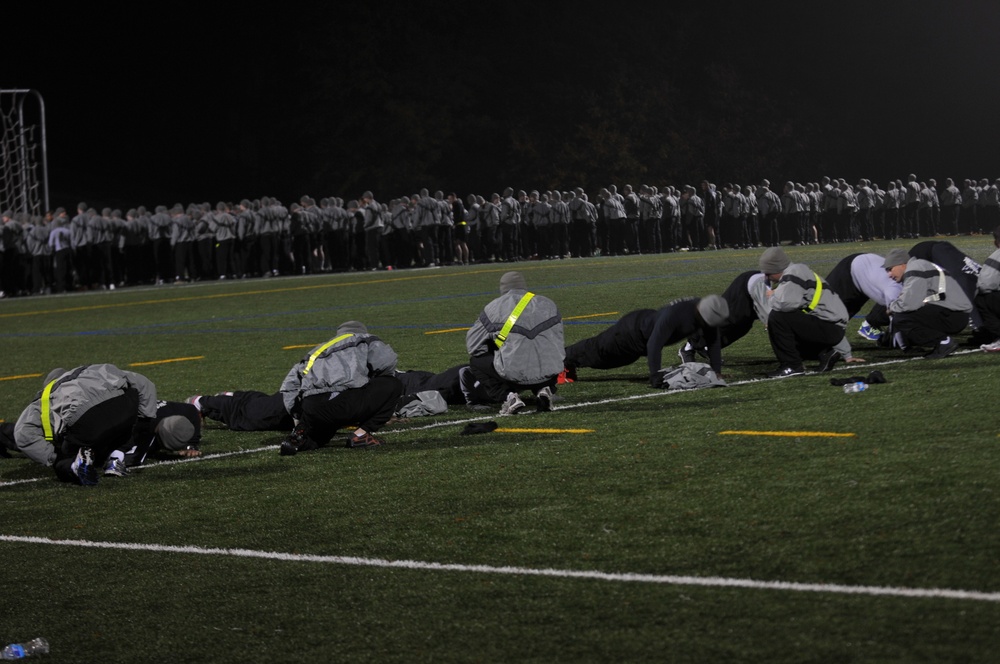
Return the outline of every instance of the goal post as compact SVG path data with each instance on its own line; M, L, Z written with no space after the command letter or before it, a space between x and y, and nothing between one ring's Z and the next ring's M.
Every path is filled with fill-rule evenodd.
M44 100L37 90L0 90L0 150L2 154L0 165L0 205L2 209L34 216L41 216L50 209Z

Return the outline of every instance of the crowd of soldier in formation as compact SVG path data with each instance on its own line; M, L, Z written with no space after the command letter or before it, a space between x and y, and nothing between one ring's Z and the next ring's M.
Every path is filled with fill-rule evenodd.
M1000 225L1000 182L965 180L961 189L948 177L939 188L937 181L909 175L906 182L890 181L884 189L864 178L855 185L826 177L817 183L786 182L779 193L766 179L758 185L714 184L656 187L607 186L591 198L583 190L515 192L511 187L490 197L422 192L380 204L368 190L357 200L303 198L287 207L274 198L196 205L99 211L81 202L74 217L61 207L42 218L4 211L0 239L0 297L121 286L358 270L395 269L456 264L769 246L978 233Z

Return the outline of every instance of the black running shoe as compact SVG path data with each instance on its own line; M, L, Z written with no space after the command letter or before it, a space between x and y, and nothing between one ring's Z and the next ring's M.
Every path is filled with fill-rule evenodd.
M953 338L949 338L947 341L937 344L935 348L925 355L925 358L930 359L942 359L952 354L959 347L959 342Z
M296 427L286 438L280 445L279 454L285 456L289 456L294 455L301 451L309 451L317 448L318 444L310 438L302 427Z
M818 357L819 364L817 368L817 372L827 372L831 371L837 362L842 359L842 355L837 351L831 348L820 353Z

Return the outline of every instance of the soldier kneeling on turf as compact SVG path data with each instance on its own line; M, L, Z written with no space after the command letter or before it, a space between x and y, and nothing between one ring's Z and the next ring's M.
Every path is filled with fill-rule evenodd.
M564 368L565 351L562 319L556 304L549 298L529 292L525 281L520 272L512 271L501 276L499 287L500 296L487 304L467 333L466 346L470 356L469 370L463 379L463 389L471 405L473 390L479 391L491 403L502 403L500 415L513 415L524 409L525 405L518 392L528 390L535 394L538 411L551 411L557 377Z
M774 286L771 295L767 329L772 348L780 364L778 369L767 375L772 378L781 378L805 374L803 359L817 359L819 372L829 371L843 356L837 347L843 339L848 317L847 309L838 295L824 283L821 278L804 264L792 263L781 247L771 247L763 253L759 261L759 269Z
M95 486L106 463L115 464L111 454L116 449L137 449L145 453L154 437L157 408L156 389L152 382L142 375L122 370L111 364L85 365L71 370L57 369L50 372L43 383L43 388L23 411L14 427L13 437L18 450L37 462L54 468L56 476L62 481Z
M925 356L929 359L940 359L948 356L956 350L959 344L954 337L968 326L973 305L958 281L939 265L923 259L912 257L904 249L893 249L885 256L884 267L892 279L902 284L901 294L887 307L891 318L892 343L903 351L912 346L931 347Z
M376 336L370 334L361 322L349 321L340 325L334 338L314 349L289 371L280 389L286 410L299 422L280 446L281 455L293 455L300 451L312 450L329 442L339 428L356 423L361 423L347 438L346 447L359 448L378 446L384 442L372 434L392 417L395 405L403 390L402 383L393 376L397 361L396 352Z

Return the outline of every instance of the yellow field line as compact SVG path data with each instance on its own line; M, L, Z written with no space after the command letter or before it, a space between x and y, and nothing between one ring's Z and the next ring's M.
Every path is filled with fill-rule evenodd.
M856 437L857 434L853 433L821 432L771 431L721 431L719 435L738 435L761 436L792 437Z
M456 277L465 278L471 275L509 272L509 266L496 266L472 271L450 272L437 272L430 274L417 274L406 276L395 276L378 279L357 280L348 282L305 285L270 289L259 289L248 291L141 300L132 302L114 302L92 305L20 312L0 313L0 319L56 314L60 314L137 306L187 302L201 300L229 298L275 294L319 289L340 288L361 285L395 283L406 281L451 278ZM556 265L541 264L537 266L519 266L518 271L524 272L552 268ZM603 260L590 265L607 265L611 262ZM166 293L171 286L164 286L161 292Z
M395 283L406 281L460 277L464 278L470 275L507 271L507 269L492 269L449 273L451 272L395 277L369 280L307 285L268 289L262 289L232 293L224 293L144 300L132 302L121 302L84 306L11 313L0 313L0 319L51 314L58 314L146 305L155 305L203 300L274 294L320 289L335 288L385 283ZM164 293L170 286L164 286ZM538 267L524 269L542 269Z
M41 377L44 375L40 373L34 373L36 374L14 375L15 376L0 377L0 381L14 380L18 379L33 378Z
M204 356L196 356L194 357L188 357L167 359L155 361L141 362L130 363L128 366L133 367L146 366L170 363L188 361L204 359Z
M617 315L619 312L615 311L613 312L598 313L596 314L582 315L569 317L565 317L564 320L573 320L598 317L613 315Z
M427 335L447 333L463 331L467 331L471 328L467 327L462 327L460 328L455 328L440 330L425 331L424 334Z
M567 433L572 434L579 434L592 433L596 430L588 429L565 429L543 428L498 428L494 431L504 433L528 433L551 434Z

